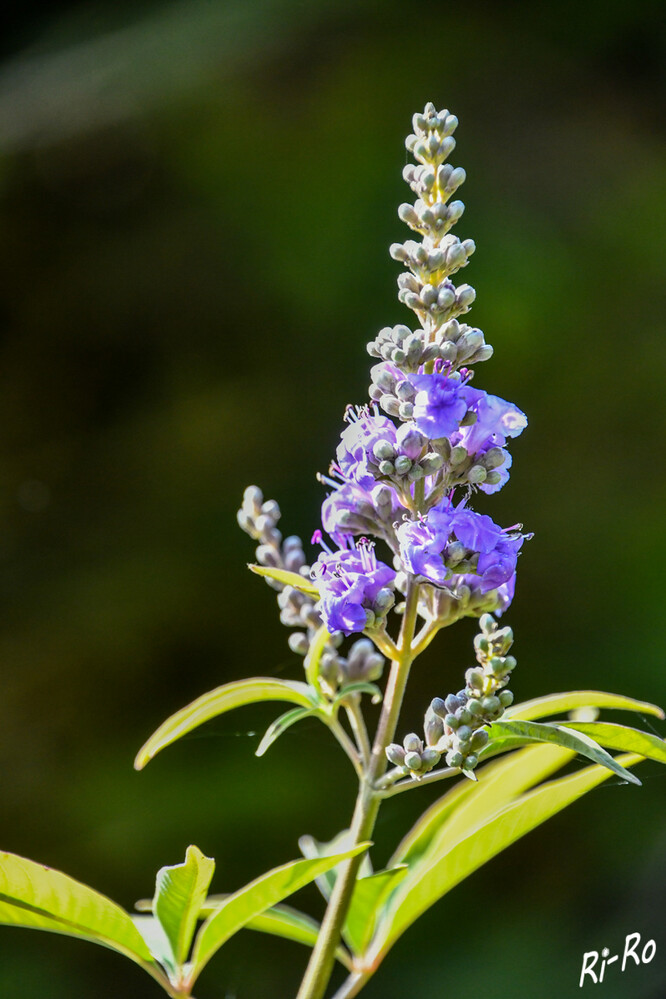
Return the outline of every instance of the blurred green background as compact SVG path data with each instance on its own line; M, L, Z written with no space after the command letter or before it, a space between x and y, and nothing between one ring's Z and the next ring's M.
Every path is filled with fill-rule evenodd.
M365 344L381 326L410 319L398 302L388 244L406 236L395 209L408 195L401 178L410 115L431 99L461 118L454 164L466 167L465 215L456 231L479 247L465 276L478 290L472 321L483 328L497 355L477 372L478 383L527 411L531 428L514 446L512 481L500 495L477 505L503 524L520 520L536 534L521 560L517 598L506 620L515 628L519 667L512 686L519 698L571 687L607 688L666 703L662 609L666 547L664 271L666 262L665 27L661 2L425 3L255 0L128 3L101 1L14 8L0 47L0 462L2 847L65 870L126 905L150 893L157 867L181 860L190 841L217 858L216 891L232 890L269 867L293 858L302 832L327 840L348 820L354 796L352 773L322 725L306 723L292 730L259 762L252 753L275 708L247 709L213 723L135 774L131 761L140 744L169 713L220 682L259 672L298 678L301 663L288 649L270 591L244 569L253 545L234 525L242 489L254 480L282 503L284 532L313 533L323 492L313 477L332 457L346 403L364 401L368 379ZM439 998L482 988L486 999L567 999L577 994L582 953L606 945L615 953L629 931L657 940L653 963L605 978L604 999L662 999L666 985L666 781L658 765L642 765L643 789L608 783L474 876L403 937L364 994L370 999ZM19 999L158 998L159 987L111 951L5 928L0 931L0 995ZM245 932L225 947L202 978L197 999L256 999L293 996L308 955L300 946ZM474 624L469 620L442 637L416 671L404 712L403 732L417 725L430 698L456 689L470 656ZM381 861L436 789L400 797L383 811L376 838ZM316 915L322 908L313 889L297 901Z

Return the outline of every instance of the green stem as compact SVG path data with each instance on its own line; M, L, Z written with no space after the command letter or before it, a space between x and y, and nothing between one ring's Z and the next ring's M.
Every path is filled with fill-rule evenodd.
M393 661L369 765L360 785L351 825L351 837L354 845L369 839L373 832L382 797L376 788L376 782L387 768L385 749L394 736L411 664L413 660L412 643L416 624L419 586L411 575L408 580L404 615L397 647L397 654ZM323 999L334 965L335 953L353 893L362 855L358 855L341 865L319 934L296 999Z
M348 717L360 754L362 763L366 769L369 765L371 754L371 748L367 729L360 704L360 695L356 694L350 697L349 701L345 703L345 707Z
M397 783L381 792L384 798L392 797L402 792L454 776L460 775L460 769L454 768L447 768L433 771L416 780L411 779Z

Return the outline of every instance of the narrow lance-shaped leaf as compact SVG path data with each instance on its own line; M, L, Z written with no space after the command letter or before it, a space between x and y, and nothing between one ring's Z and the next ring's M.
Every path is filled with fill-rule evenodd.
M286 570L254 564L247 564L250 570L258 575L272 579L280 583L291 586L311 596L318 597L319 591L312 581L296 573Z
M203 968L220 947L234 934L255 917L312 881L320 874L341 862L367 850L370 844L363 843L350 850L332 856L315 859L294 861L268 872L228 897L215 913L209 917L200 929L195 940L188 982L192 985Z
M163 985L166 979L152 957L148 946L127 912L111 900L84 884L58 871L10 853L1 853L0 858L0 923L49 931L80 938L103 945L124 955L141 966Z
M266 933L314 947L321 927L316 920L290 906L278 904L252 919L245 925L245 929ZM206 917L214 914L225 901L228 896L209 896L201 911L201 916ZM336 952L336 958L347 970L351 970L351 959L347 949L340 945Z
M357 879L351 901L347 914L343 930L343 938L354 954L362 954L373 934L377 920L380 915L385 900L394 887L404 878L408 870L406 865L377 872L372 875Z
M649 714L664 719L664 713L661 708L648 702L640 701L626 696L600 691L586 690L550 694L520 703L515 704L507 708L503 717L508 720L512 719L530 720L559 714L586 707L591 707L624 710Z
M174 714L161 725L138 752L134 765L139 771L162 749L211 719L238 707L260 701L288 701L311 709L316 703L314 692L307 684L299 681L289 681L266 677L256 677L226 684L208 692Z
M318 714L317 710L313 708L295 708L282 715L273 722L266 731L255 753L257 757L263 756L270 746L291 726L301 720L307 717Z
M208 890L215 868L215 861L207 857L195 846L188 846L184 864L162 867L156 876L156 888L153 904L153 912L164 930L170 943L176 967L182 965L187 958L201 908L206 898Z
M305 658L305 671L307 680L316 690L320 691L319 674L319 667L322 654L329 640L330 636L328 631L325 625L321 625L317 632Z
M666 741L655 735L650 733L613 723L603 722L568 722L567 727L591 738L596 742L608 749L638 753L642 756L659 762L666 763Z
M491 729L491 738L484 750L484 755L492 755L495 750L503 751L505 739L509 748L522 743L541 742L551 743L573 751L607 768L631 783L640 785L640 780L624 768L607 752L588 736L583 733L555 723L542 723L529 721L513 720L494 722Z
M455 836L460 838L479 826L492 814L522 793L553 774L572 758L572 753L559 747L540 744L521 749L510 756L486 765L478 770L478 782L461 781L433 804L420 818L398 846L390 861L391 865L405 862L411 865L423 855L437 839L446 838L447 842Z
M482 830L474 831L448 849L445 842L441 842L438 849L430 850L410 868L408 874L398 887L374 940L364 958L366 968L374 970L400 935L422 914L456 885L500 852L608 778L612 772L603 766L594 765L571 775L551 781L521 796L489 818ZM630 766L641 760L642 756L630 754L620 758L621 765Z

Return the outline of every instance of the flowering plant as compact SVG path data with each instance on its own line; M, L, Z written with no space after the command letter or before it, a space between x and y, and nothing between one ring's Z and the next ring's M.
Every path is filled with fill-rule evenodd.
M309 561L300 538L279 533L280 508L254 485L246 489L238 523L258 544L254 569L275 591L292 652L303 658L304 680L258 677L232 682L209 692L168 719L141 748L135 764L140 770L162 749L214 716L256 701L285 701L291 706L270 725L256 752L260 756L292 725L314 716L328 727L353 766L359 786L354 813L345 828L328 844L301 836L302 858L272 870L229 896L208 895L215 863L191 846L183 863L159 871L154 898L141 904L135 916L68 876L8 853L0 858L0 921L78 936L113 948L140 964L173 997L188 999L202 969L233 933L245 926L307 944L312 952L297 999L323 999L337 960L348 973L334 997L351 999L376 972L398 938L420 915L493 856L613 774L630 783L640 783L629 768L646 757L666 763L666 743L653 734L599 719L601 708L664 715L658 707L625 696L590 690L551 694L518 704L507 687L516 665L511 628L498 622L514 598L518 557L530 536L519 523L503 528L475 505L507 485L512 461L509 445L528 425L519 407L477 386L476 367L493 355L481 331L463 321L476 296L472 287L451 280L469 262L475 243L451 234L465 207L454 197L466 173L448 164L458 119L430 104L414 118L407 146L417 162L403 173L417 199L400 206L399 214L418 238L392 245L391 256L406 266L398 281L400 300L416 315L416 327L383 328L367 348L374 359L368 404L347 410L334 462L322 480L328 492L311 543L320 549ZM442 630L464 616L478 619L474 665L466 670L455 691L438 690L425 711L422 733L409 732L396 742L402 702L412 664ZM451 788L424 812L378 871L368 853L379 810L393 797L436 782L449 782ZM321 922L279 903L314 879L328 902ZM382 706L375 733L369 732L367 699ZM576 756L588 765L556 777ZM378 684L388 659L391 668L383 691Z

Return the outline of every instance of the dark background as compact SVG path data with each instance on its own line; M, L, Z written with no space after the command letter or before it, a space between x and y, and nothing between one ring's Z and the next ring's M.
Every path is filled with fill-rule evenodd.
M257 761L252 753L276 706L242 709L168 750L139 775L131 769L137 747L168 714L220 682L258 673L300 676L267 588L244 569L253 547L234 522L243 487L254 480L282 503L285 532L311 537L323 493L314 476L332 457L346 402L364 402L368 377L365 344L384 325L411 319L397 301L388 244L406 236L395 209L409 195L400 177L410 116L430 99L461 118L453 164L466 167L465 215L456 231L479 247L465 276L479 293L472 315L497 353L477 374L480 386L515 402L529 414L530 428L515 445L511 483L478 507L503 524L521 521L536 534L521 558L517 598L509 614L519 665L512 686L519 698L573 687L610 689L666 704L663 625L666 479L664 464L665 28L661 3L398 3L273 0L139 4L107 2L16 6L3 35L0 75L0 586L2 847L65 870L127 906L151 892L157 867L181 860L190 841L217 858L216 891L233 890L269 867L296 857L299 834L329 838L347 822L355 793L351 771L322 725L303 723ZM481 990L487 999L567 999L577 994L582 953L608 945L615 954L630 931L656 938L657 955L650 966L606 973L604 999L661 999L666 985L664 773L648 762L641 789L609 782L458 887L401 940L364 994L370 999L439 998ZM78 942L4 928L0 933L0 994L15 999L157 998L160 988L116 954ZM293 996L308 954L298 945L244 932L224 948L201 979L197 999ZM400 729L416 727L430 698L454 690L471 658L472 620L443 635L416 668ZM380 862L437 790L431 787L385 806L376 835ZM317 915L322 908L313 889L297 901Z

